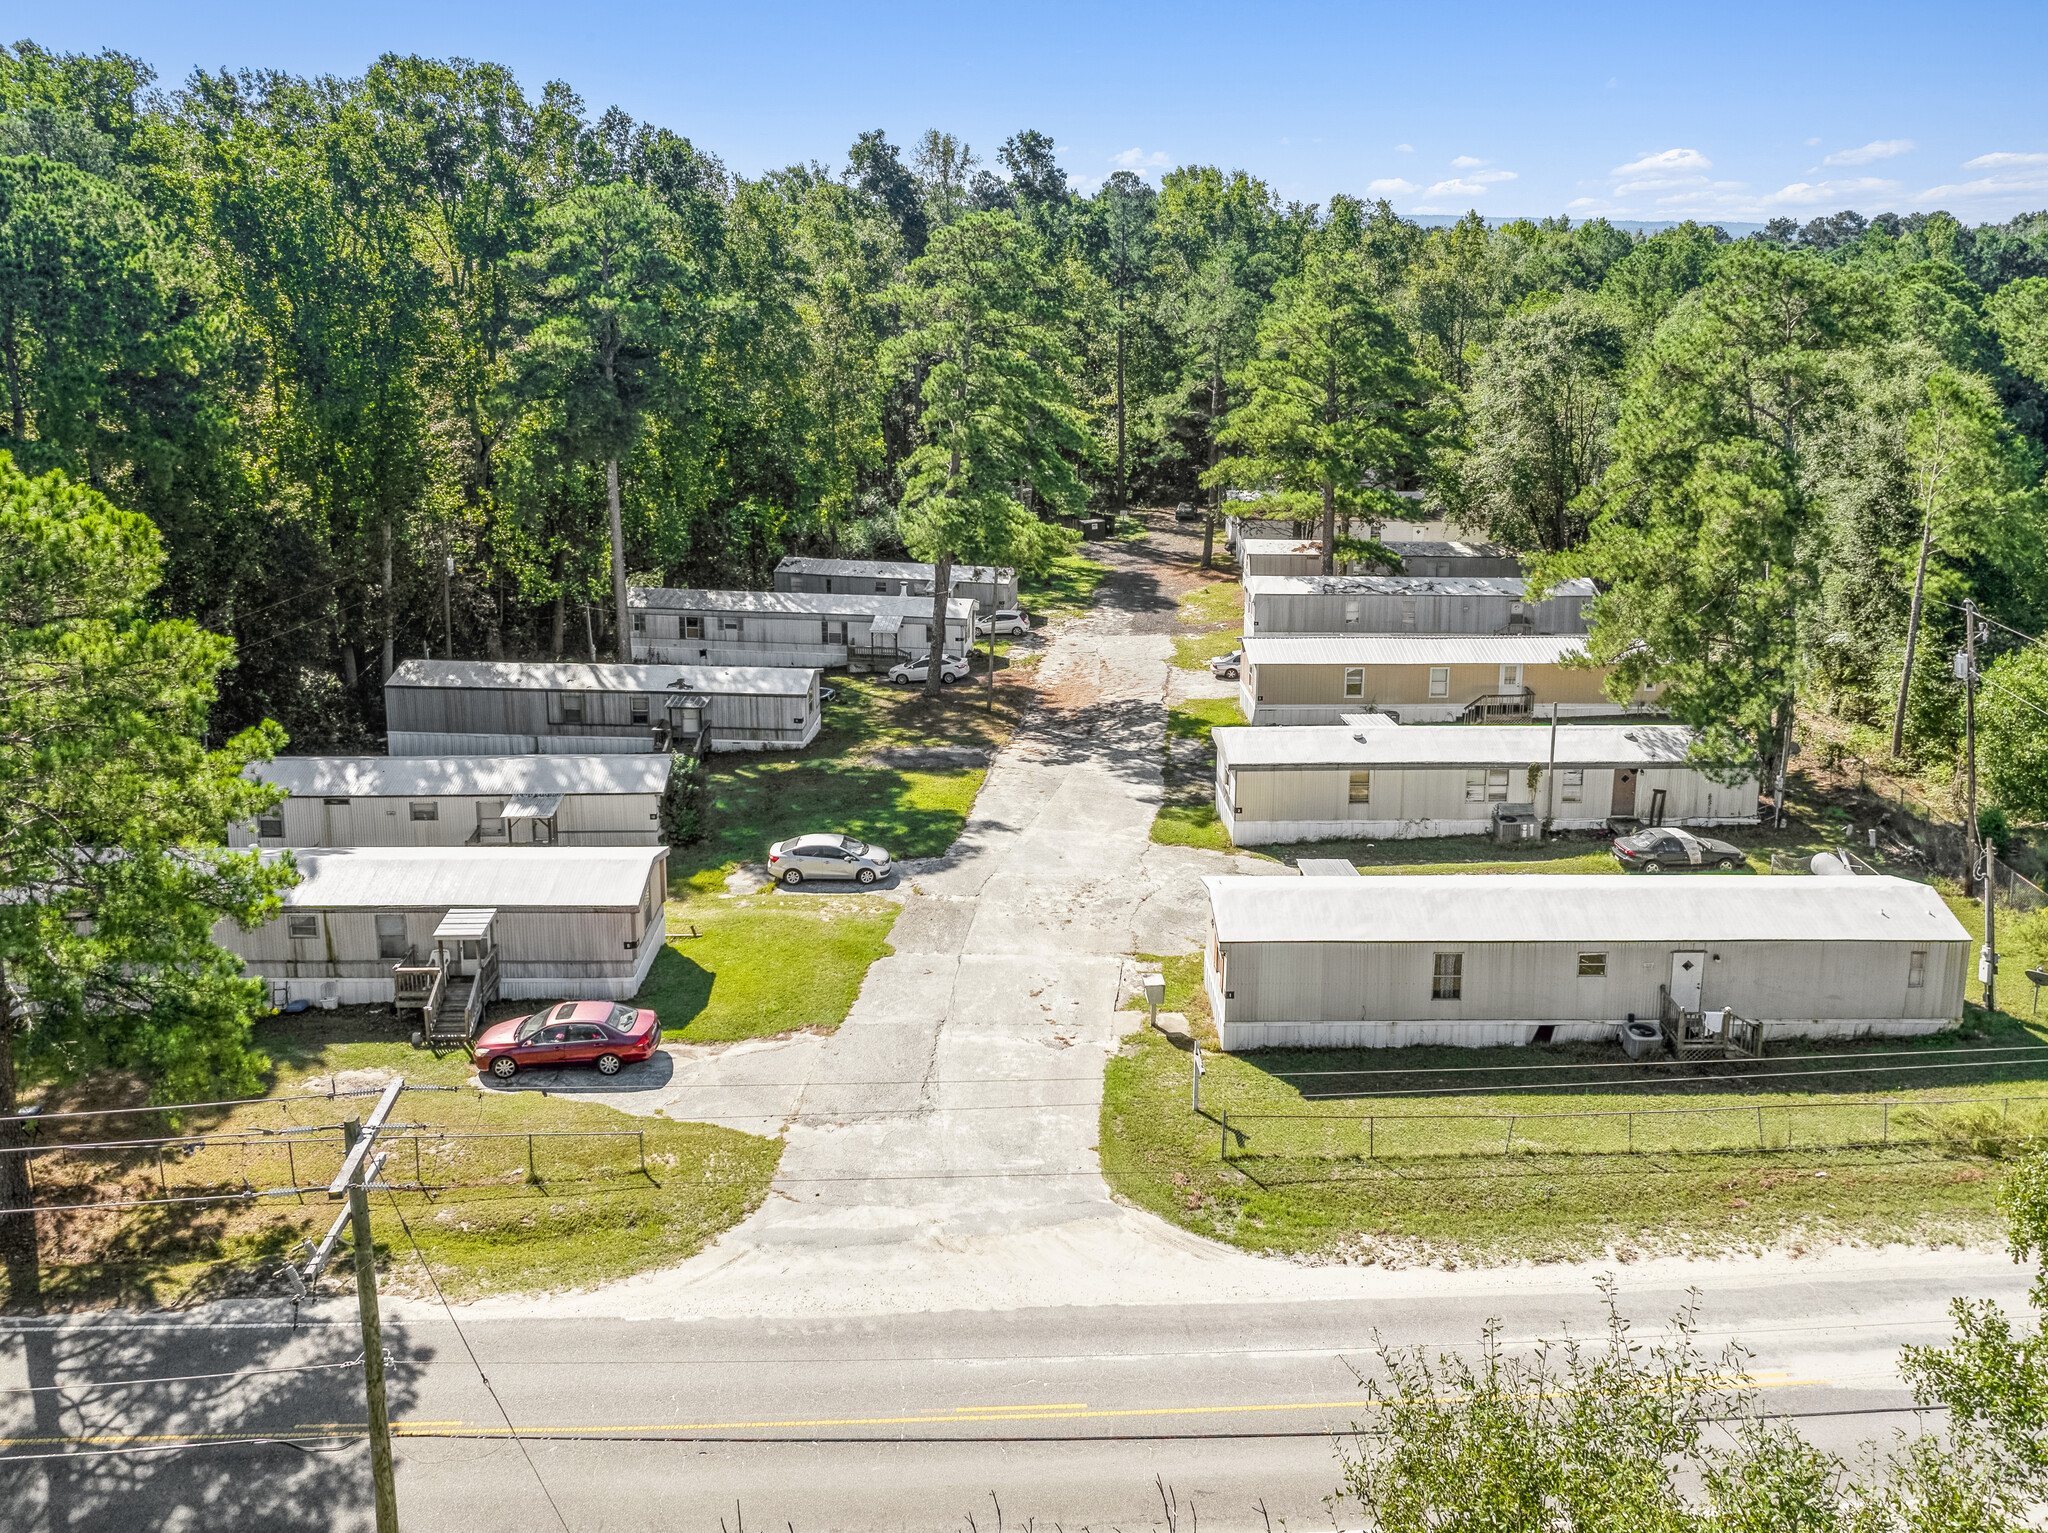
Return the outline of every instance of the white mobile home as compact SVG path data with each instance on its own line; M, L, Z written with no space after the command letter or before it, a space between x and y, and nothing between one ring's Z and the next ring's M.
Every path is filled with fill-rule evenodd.
M1611 701L1602 690L1609 669L1584 664L1584 638L1574 635L1515 634L1494 636L1448 634L1362 633L1330 636L1288 635L1246 638L1239 702L1245 717L1255 726L1335 724L1345 715L1379 710L1405 723L1482 722L1507 719L1616 716L1652 706L1646 691L1625 706Z
M792 555L781 559L773 575L774 590L828 594L919 595L930 598L936 581L936 566L913 562L834 559ZM951 571L951 595L974 601L983 613L1016 607L1019 583L1014 568L956 564Z
M321 849L293 851L301 881L282 895L284 909L275 919L248 933L224 921L214 939L244 959L250 974L270 980L274 1000L368 1004L395 1000L399 968L415 968L434 951L434 935L452 909L494 915L490 943L496 992L505 998L626 999L636 994L665 942L667 850L661 847L585 848L498 847Z
M926 596L788 591L719 591L629 587L634 659L659 663L881 668L928 652L934 598ZM947 599L944 654L964 654L971 639L975 603L958 596Z
M673 749L702 750L797 749L815 739L821 719L817 671L792 667L407 660L385 682L388 750L395 756L648 753Z
M1631 1017L1657 1023L1671 1008L1695 1018L1728 1008L1745 1024L1761 1023L1763 1036L1924 1035L1959 1021L1970 945L1967 933L1932 887L1888 877L1762 878L1720 875L1657 879L1596 874L1387 876L1354 879L1205 877L1211 914L1203 977L1223 1048L1370 1047L1423 1044L1488 1045L1613 1038Z
M1585 608L1596 593L1590 579L1563 581L1541 602L1525 601L1525 583L1520 577L1478 577L1310 575L1306 576L1248 576L1244 580L1247 637L1286 634L1336 634L1341 633L1582 634L1587 631Z
M1402 554L1402 575L1454 577L1513 577L1522 574L1520 561L1513 553L1495 545L1451 540L1414 540L1396 543L1388 539L1388 546ZM1320 538L1290 539L1245 536L1238 544L1237 553L1243 576L1304 576L1322 573ZM1376 572L1378 567L1338 560L1336 574L1366 574Z
M1234 844L1256 845L1337 839L1390 840L1487 833L1495 803L1529 804L1555 829L1599 829L1613 819L1693 826L1754 824L1758 808L1759 768L1746 764L1734 782L1718 782L1688 756L1695 736L1684 726L1662 724L1534 726L1374 726L1361 719L1356 725L1216 729L1215 808Z
M674 764L669 752L636 754L433 757L283 757L247 768L246 777L282 786L289 796L269 814L229 830L230 846L323 847L514 845L649 846L660 843L659 806Z

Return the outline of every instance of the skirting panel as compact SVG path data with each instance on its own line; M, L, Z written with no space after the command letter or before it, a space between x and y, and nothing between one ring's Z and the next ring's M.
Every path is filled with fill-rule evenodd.
M1436 1018L1399 1021L1324 1021L1289 1023L1224 1022L1218 1029L1221 1047L1231 1053L1270 1048L1386 1048L1425 1045L1477 1047L1530 1044L1540 1026L1552 1027L1551 1042L1618 1042L1620 1022L1444 1021ZM1913 1037L1934 1033L1956 1024L1952 1018L1833 1019L1765 1019L1764 1043L1779 1038Z
M1363 820L1264 822L1221 815L1234 845L1253 846L1337 840L1401 840L1489 834L1492 828L1490 819L1373 821ZM1757 820L1754 816L1739 818L1683 817L1663 822L1690 827L1753 826ZM1604 830L1605 820L1557 816L1548 821L1551 830Z

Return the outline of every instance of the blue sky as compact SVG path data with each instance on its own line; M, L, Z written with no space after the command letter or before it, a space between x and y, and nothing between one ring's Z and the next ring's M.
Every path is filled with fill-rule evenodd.
M1946 208L1972 223L2048 206L2048 93L2041 84L2048 5L1992 2L1965 10L1895 3L1658 6L1206 4L826 7L800 0L738 6L620 0L603 5L355 0L341 4L72 0L15 20L9 33L65 50L113 47L144 57L173 86L195 66L354 74L382 51L491 59L512 67L532 93L550 77L568 80L595 112L610 104L685 134L742 174L813 158L838 166L857 132L880 125L905 149L928 126L959 134L987 159L1006 135L1028 125L1054 135L1063 164L1085 190L1121 166L1153 176L1170 165L1210 162L1259 174L1284 198L1324 203L1332 192L1387 196L1400 211L1755 220L1785 214Z

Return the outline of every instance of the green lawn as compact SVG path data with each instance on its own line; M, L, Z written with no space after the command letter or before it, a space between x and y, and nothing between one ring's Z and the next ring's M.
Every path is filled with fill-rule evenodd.
M331 1125L371 1110L372 1096L279 1100L323 1088L334 1070L361 1071L364 1085L400 1073L409 1083L457 1088L403 1095L393 1120L412 1125L394 1145L386 1180L435 1184L433 1196L402 1190L395 1198L443 1289L453 1298L589 1286L682 1261L760 1205L779 1160L782 1143L720 1126L634 1116L558 1093L477 1091L466 1055L418 1052L400 1040L388 1009L366 1007L265 1020L254 1041L274 1062L266 1102L187 1114L177 1125L153 1115L116 1119L124 1136L213 1135L206 1149L167 1157L162 1173L150 1156L38 1157L37 1184L46 1201L157 1196L160 1174L174 1195L325 1182L339 1165L339 1137L329 1133L280 1135L277 1130ZM245 1205L195 1204L133 1211L118 1219L44 1220L44 1297L54 1307L184 1305L239 1293L276 1292L270 1276L295 1242L323 1234L335 1210L322 1193ZM430 1290L388 1196L371 1200L380 1282L392 1292L423 1294ZM44 1092L46 1110L110 1105L135 1093L132 1084L99 1078L71 1092ZM530 1179L526 1133L625 1131L591 1138L535 1138ZM84 1120L46 1132L83 1141L106 1124ZM329 1269L328 1291L349 1291L347 1250ZM240 1130L257 1136L250 1145L219 1142ZM524 1010L530 1002L493 1008L493 1016ZM644 1131L648 1171L640 1169L639 1137ZM459 1133L513 1136L462 1140Z
M670 906L668 949L657 959L639 999L661 1016L664 1038L695 1042L724 1041L810 1028L835 1028L850 1010L869 965L892 952L886 940L899 909L891 900L870 895L812 890L797 892L772 889L742 899L702 898Z
M1035 615L1047 616L1080 612L1091 604L1097 587L1110 572L1108 566L1078 553L1057 558L1043 576L1027 576L1021 583L1019 602L1023 609Z
M1599 1047L1273 1051L1231 1057L1215 1051L1197 955L1164 959L1168 1008L1188 1014L1204 1047L1203 1115L1189 1107L1190 1057L1176 1041L1141 1027L1108 1065L1100 1141L1105 1174L1118 1193L1192 1231L1258 1252L1403 1265L1425 1260L1459 1264L1730 1251L1846 1240L1938 1243L1994 1237L2002 1226L1993 1205L2005 1154L2028 1132L2048 1127L2048 1071L2042 1060L1979 1069L1815 1077L1810 1092L1659 1082L1652 1071L1545 1071L1528 1066L1612 1064L1616 1051ZM2048 1033L1979 1014L1966 1032L1925 1040L1800 1045L1800 1053L1869 1052L2044 1041ZM1828 1105L1875 1094L2028 1097L2002 1125L1999 1108L1892 1109L1890 1147L1855 1142L1882 1137L1881 1109ZM1632 1154L1625 1118L1540 1119L1537 1114L1610 1112L1620 1107L1723 1106L1740 1110L1698 1118L1638 1116ZM1469 1081L1601 1080L1640 1075L1627 1089L1472 1092ZM1755 1107L1777 1102L1799 1110L1765 1113L1766 1154L1755 1154ZM1311 1100L1344 1089L1432 1092L1426 1095ZM1282 1076L1280 1070L1417 1072L1390 1076ZM1516 1075L1487 1077L1446 1073L1491 1065L1519 1066ZM1222 1161L1220 1114L1233 1113L1231 1159ZM1399 1116L1472 1114L1466 1121L1403 1124ZM1509 1114L1516 1114L1513 1154L1501 1155ZM1298 1121L1255 1121L1251 1113L1306 1114ZM1787 1044L1772 1051L1786 1068L1799 1060Z
M1158 844L1190 846L1225 852L1232 850L1214 807L1213 788L1215 755L1209 732L1215 727L1243 724L1243 717L1233 699L1190 699L1173 706L1168 713L1169 754L1165 767L1165 793L1152 827L1151 840ZM1170 745L1173 741L1199 743L1200 753L1192 760L1176 759Z
M1181 620L1192 623L1237 623L1242 619L1244 608L1244 589L1236 580L1226 580L1193 589L1178 598Z
M1235 626L1211 632L1174 636L1171 664L1178 669L1196 672L1208 672L1210 660L1241 647L1242 634Z

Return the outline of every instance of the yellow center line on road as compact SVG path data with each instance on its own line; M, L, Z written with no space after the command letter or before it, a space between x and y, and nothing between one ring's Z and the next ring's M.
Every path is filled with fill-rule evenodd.
M974 1406L957 1406L953 1408L956 1412L988 1411L995 1412L1028 1411L1035 1410L1078 1410L1086 1408L1086 1402L1066 1402L1060 1403Z
M513 1430L522 1435L569 1437L581 1434L677 1433L961 1424L1260 1415L1286 1412L1371 1409L1373 1403L1353 1395L1339 1400L1250 1404L1088 1409L1084 1406L1000 1407L955 1407L951 1413L864 1417L796 1418L646 1424L522 1425ZM0 1448L59 1445L100 1445L126 1443L236 1441L293 1433L107 1434L89 1437L0 1438ZM459 1421L407 1421L393 1423L393 1437L499 1437L508 1435L504 1426L470 1427ZM1728 1387L1765 1389L1828 1385L1830 1380L1764 1376ZM329 1423L293 1428L300 1435L325 1428L352 1433L366 1431L363 1423Z

